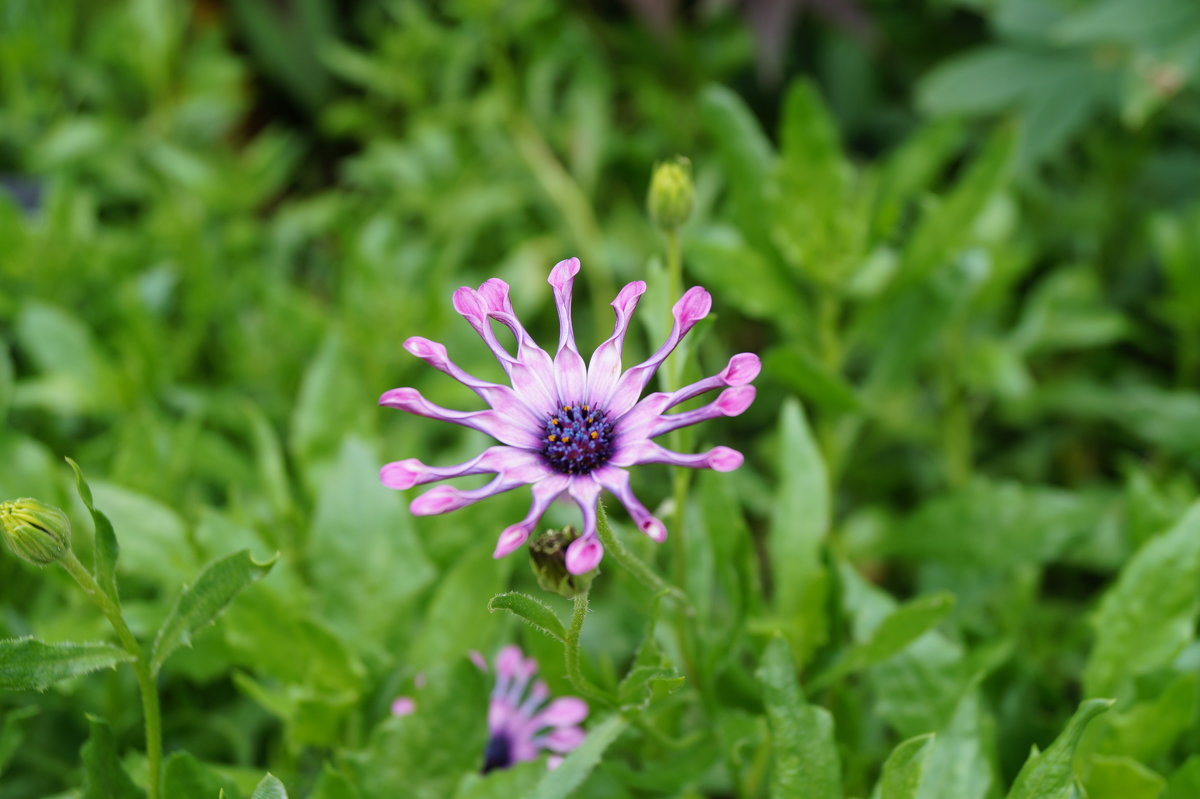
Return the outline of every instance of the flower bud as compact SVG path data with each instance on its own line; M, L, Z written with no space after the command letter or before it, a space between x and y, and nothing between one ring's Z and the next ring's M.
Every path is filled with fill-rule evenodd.
M0 533L8 547L19 557L38 566L43 566L57 562L69 551L71 543L71 529L69 519L60 509L42 503L31 497L0 503Z
M672 159L656 164L651 180L647 199L648 211L653 222L663 230L672 231L684 224L691 214L694 196L690 161L686 157L677 156Z
M566 564L566 554L569 545L579 537L579 532L570 525L560 530L551 530L544 532L529 544L529 549L533 571L541 588L571 598L588 590L596 570L580 575L569 573Z

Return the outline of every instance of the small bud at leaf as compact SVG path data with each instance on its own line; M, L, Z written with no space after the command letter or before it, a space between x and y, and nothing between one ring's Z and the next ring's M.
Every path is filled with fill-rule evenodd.
M656 225L665 230L672 231L684 224L691 215L694 195L690 161L681 155L674 158L657 164L652 175L647 201L649 214Z
M529 548L533 571L541 588L570 598L587 591L596 572L594 570L582 575L573 574L568 571L566 563L567 547L579 537L579 532L574 528L569 526L560 530L551 530L544 532L529 544Z
M0 503L0 532L7 546L22 559L39 566L43 566L57 562L69 551L71 544L71 529L69 519L61 510L30 498Z

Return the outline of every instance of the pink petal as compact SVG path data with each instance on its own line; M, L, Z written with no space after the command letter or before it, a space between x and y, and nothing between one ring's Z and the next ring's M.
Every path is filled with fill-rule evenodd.
M621 415L632 407L662 363L697 322L706 316L711 307L711 295L701 287L693 287L673 307L675 322L666 342L647 360L625 372L620 378L612 393L602 406L615 416Z
M545 477L531 484L533 501L529 512L521 522L506 529L501 535L493 555L494 558L500 558L512 552L526 540L550 504L568 487L569 478L565 475L551 472Z
M656 542L661 543L667 538L667 530L663 522L651 514L630 490L630 476L624 469L607 465L593 472L594 478L607 490L620 500L640 530Z
M605 408L608 399L614 389L621 374L623 342L633 313L640 298L647 288L643 281L636 281L625 285L611 304L615 311L616 319L612 335L594 351L588 366L588 381L587 394L589 403Z
M464 412L447 409L426 400L416 389L404 387L390 390L382 395L379 403L415 414L472 428L489 435L505 444L526 449L541 449L540 431L533 429L530 425L497 410Z
M751 382L758 374L761 369L761 362L756 355L749 353L741 353L732 357L725 368L718 374L701 380L679 389L672 394L670 401L667 405L668 409L715 388L745 385Z
M559 727L543 736L539 736L535 741L544 747L558 753L567 753L578 747L586 739L586 734L580 727Z
M648 436L652 438L670 431L722 416L736 416L744 412L754 400L756 393L756 388L750 384L728 388L719 395L717 399L709 404L693 410L677 414L661 416L652 426Z
M541 456L533 451L504 446L496 446L487 449L476 457L458 465L446 467L427 466L417 459L412 458L385 464L380 471L381 482L387 487L402 490L433 481L462 476L510 471L532 466L540 466L542 462Z
M527 404L521 400L512 387L477 379L460 368L449 359L445 347L441 344L422 337L411 337L403 344L409 352L439 370L464 384L494 408L514 418L533 424L538 424L541 420Z
M410 511L415 515L437 515L462 508L484 499L513 489L529 481L501 473L485 485L477 489L464 491L449 485L439 485L427 491L416 498L410 503Z
M623 467L647 463L661 463L692 468L708 468L723 472L731 471L741 466L743 458L742 454L728 447L719 446L705 453L693 454L678 453L667 449L651 441L641 441L622 447L610 460L609 465Z
M740 353L732 357L725 369L720 373L726 385L735 386L748 384L756 378L761 370L761 361L757 355L752 353Z
M391 714L394 716L405 716L410 715L416 711L416 703L414 699L407 696L400 696L395 699L391 705Z
M484 673L488 673L490 670L487 662L482 653L476 650L470 650L468 653L468 657L476 667Z
M515 645L507 645L500 650L495 660L497 674L502 677L510 679L521 671L524 661L524 657L520 648Z
M555 699L534 718L543 726L558 727L577 725L586 719L589 711L587 703L578 697L568 696Z

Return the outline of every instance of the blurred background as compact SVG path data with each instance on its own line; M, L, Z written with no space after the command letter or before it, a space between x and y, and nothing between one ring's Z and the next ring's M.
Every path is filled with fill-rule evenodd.
M472 408L470 395L401 351L410 334L444 341L460 364L486 378L500 374L448 303L454 288L502 276L535 337L551 342L557 327L545 274L560 258L581 257L575 324L585 350L607 335L609 301L623 282L660 275L663 240L644 210L653 164L681 153L692 161L697 204L683 235L686 280L712 290L716 317L690 355L689 373L712 374L736 351L757 351L767 364L751 411L700 435L746 448L748 466L725 484L699 479L733 511L695 558L692 594L710 596L713 682L747 718L760 711L745 654L761 646L753 621L793 612L799 665L819 670L852 638L872 590L903 598L939 589L957 595L952 629L929 657L941 686L906 703L880 675L824 697L836 716L849 787L866 794L894 739L947 725L980 660L991 791L1013 779L1033 741L1048 742L1082 694L1159 697L1163 686L1085 670L1093 632L1081 620L1133 552L1177 517L1194 495L1200 438L1200 5L1192 0L748 0L602 2L222 0L0 0L0 420L0 498L36 496L70 509L85 552L90 532L61 457L79 460L122 539L123 594L137 632L149 632L202 563L239 548L284 553L278 570L172 665L164 679L168 750L184 747L247 785L268 766L298 786L312 786L331 752L353 750L362 775L395 754L369 734L413 676L469 649L493 650L507 635L483 609L492 592L532 583L519 556L491 562L494 520L524 515L524 492L445 518L415 519L375 482L379 464L408 456L448 464L470 457L483 438L376 408L383 390L412 384L443 405ZM130 675L104 672L36 697L0 695L0 797L54 796L77 784L86 710L111 719L124 746L138 747L140 723ZM0 635L95 640L105 629L58 574L0 558ZM613 568L590 638L602 673L630 655L643 631L644 592ZM784 507L810 508L804 445L810 428L830 501L808 561L773 572ZM737 715L723 749L726 770L690 795L751 795L755 725ZM1166 775L1200 740L1194 709L1173 736L1128 755ZM670 301L657 281L630 357L656 346ZM594 795L660 795L619 770L600 773ZM667 472L649 469L643 490L651 507L669 495ZM783 585L824 578L816 597L790 597Z

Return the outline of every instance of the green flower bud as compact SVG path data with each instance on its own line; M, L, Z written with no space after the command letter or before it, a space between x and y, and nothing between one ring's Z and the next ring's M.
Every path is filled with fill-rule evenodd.
M69 520L64 512L30 497L16 500L0 503L0 533L8 547L19 557L38 566L43 566L57 562L71 549L71 529Z
M650 184L647 201L649 214L654 223L664 230L673 231L685 223L691 214L694 196L690 161L686 157L677 156L672 159L656 164Z
M579 537L579 532L569 525L561 530L551 530L544 532L529 544L529 549L533 571L541 588L571 598L588 590L597 569L582 575L571 574L566 568L566 551L569 545Z

